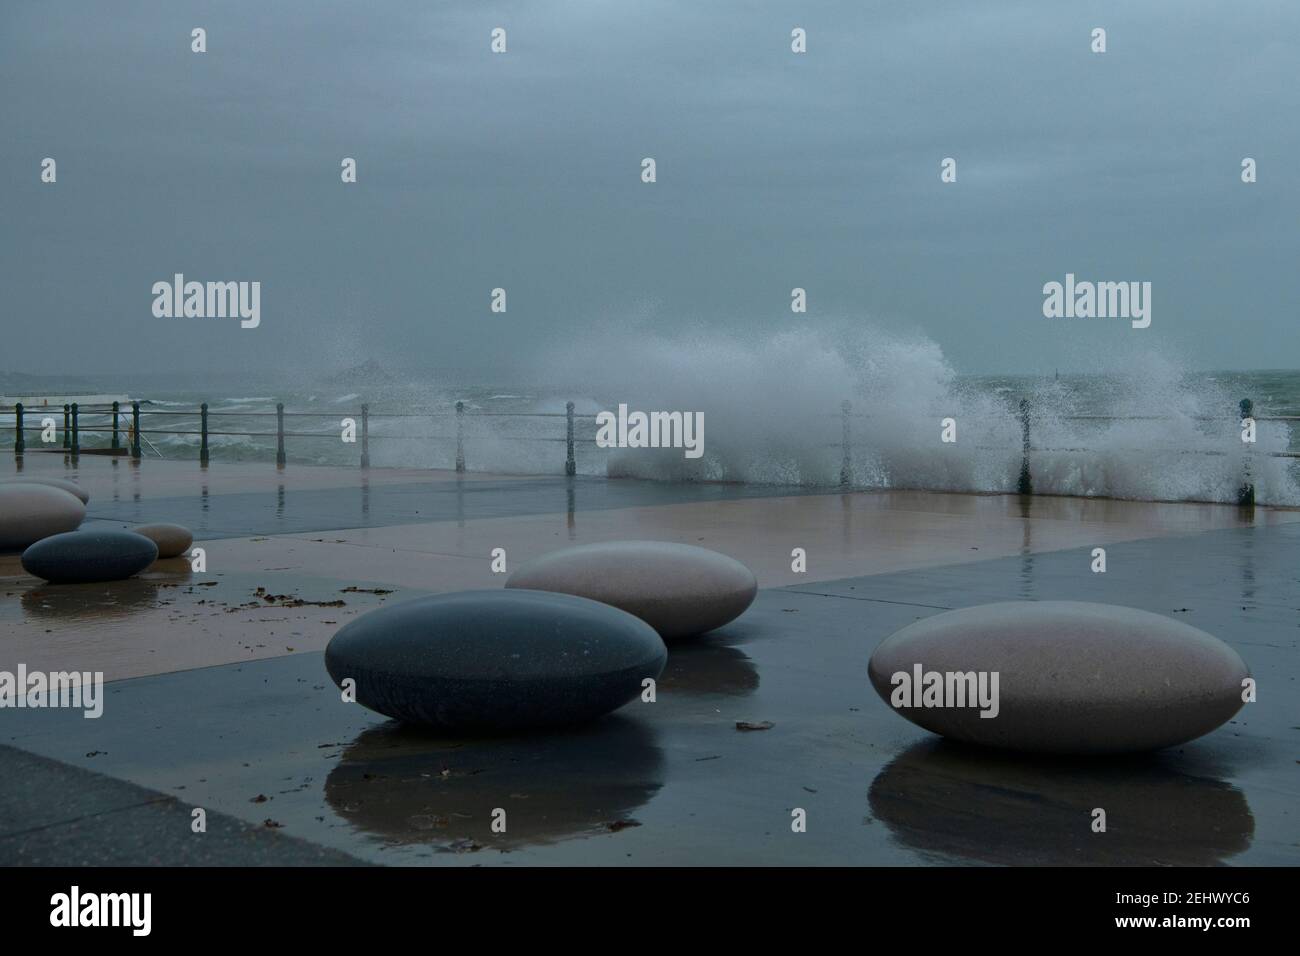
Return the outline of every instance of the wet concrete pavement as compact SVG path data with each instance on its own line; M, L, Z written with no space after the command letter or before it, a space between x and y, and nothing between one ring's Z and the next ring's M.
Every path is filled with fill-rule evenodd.
M764 587L967 563L1159 535L1186 534L1246 524L1238 509L1220 506L1085 500L899 492L871 494L784 494L785 489L631 483L556 479L494 479L442 473L398 473L334 469L216 466L205 471L183 462L126 463L83 458L75 475L92 494L87 525L122 527L142 521L182 520L197 507L201 519L206 482L209 514L222 518L196 526L196 544L207 551L207 572L191 573L185 560L161 561L138 579L113 584L49 587L23 573L16 555L0 555L0 624L6 631L2 658L50 670L69 660L115 679L322 649L339 625L374 606L420 594L500 586L505 575L491 572L492 549L506 549L509 568L566 545L624 539L658 539L701 545L733 556L753 569ZM393 496L386 508L369 511L378 523L356 526L369 485ZM1248 526L1267 527L1300 519L1300 513L1258 509ZM796 546L807 553L808 572L791 571L791 552ZM566 506L587 500L636 502L620 507ZM46 474L62 474L57 456L42 456ZM122 493L122 483L140 486L140 496Z
M216 812L206 814L204 838L199 840L193 830L193 808L175 798L122 781L0 745L0 765L4 768L6 784L0 791L0 860L5 865L46 866L340 866L365 865L355 858L281 834L276 828L243 822Z
M797 496L631 505L590 512L499 515L507 488L481 482L484 507L456 517L233 542L218 554L222 577L161 570L96 597L28 596L37 583L0 570L0 669L35 660L77 669L124 656L134 677L107 685L104 717L92 721L71 710L0 711L0 773L11 778L33 754L54 761L50 785L68 789L68 817L32 822L35 793L6 786L0 799L0 861L53 860L139 858L139 821L85 828L121 797L98 796L106 781L214 813L234 827L210 841L212 854L258 829L302 841L283 851L288 863L306 846L333 862L477 864L911 864L946 863L1295 864L1300 861L1300 714L1296 685L1300 608L1300 528L1293 513L1259 511L1247 522L1232 508L1034 499L1025 512L1019 499L916 494ZM344 615L430 591L492 584L485 546L499 539L515 561L574 540L650 535L716 547L754 565L764 587L752 609L721 632L674 646L655 703L635 702L579 732L451 741L402 728L338 697L318 652ZM1123 604L1169 615L1220 636L1243 655L1259 682L1259 700L1206 738L1157 755L1119 760L1030 760L951 746L892 714L866 681L866 660L879 641L905 624L941 610L997 600L1066 598ZM315 602L344 598L345 606L249 607L258 586ZM185 811L151 824L159 841L194 841ZM340 589L407 574L387 595ZM809 548L809 575L789 574L789 550ZM1091 548L1100 542L1108 551L1108 573L1090 573ZM1090 810L1107 808L1109 832L1090 832ZM793 809L807 810L807 833L790 832ZM767 731L736 730L736 721L773 722ZM496 808L506 810L506 834L489 827ZM95 600L117 600L117 611L91 608Z

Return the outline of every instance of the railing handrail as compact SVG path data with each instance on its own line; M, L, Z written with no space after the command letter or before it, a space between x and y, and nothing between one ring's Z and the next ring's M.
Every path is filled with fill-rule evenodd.
M566 413L549 413L466 411L465 415L473 417L548 418L567 419ZM457 416L456 412L429 411L425 412L370 412L370 418L453 418ZM352 415L351 410L342 409L328 412L285 412L283 417L308 417L333 419L343 415ZM277 412L214 411L208 411L209 417L277 417ZM182 417L196 417L199 413L198 409L191 411L169 409L165 410L142 408L141 415L148 415ZM575 414L574 418L595 420L595 414ZM105 410L94 414L109 414L112 410Z
M502 412L467 409L464 401L457 401L451 411L374 412L363 402L358 413L341 407L326 411L290 412L277 402L275 411L211 410L206 402L194 409L152 408L147 400L132 400L128 428L131 458L141 459L140 439L162 457L147 435L200 436L200 465L209 465L209 437L277 438L276 466L286 465L285 438L341 438L340 432L286 431L285 418L339 419L341 424L360 418L361 467L369 468L369 424L372 419L414 419L455 418L456 435L401 434L377 436L387 440L456 441L455 471L465 471L464 441L483 439L518 442L566 443L565 474L576 474L575 445L599 444L594 438L576 436L576 421L594 421L600 416L576 413L573 401L568 401L564 412ZM122 402L83 405L73 402L62 405L64 420L62 446L73 459L79 456L81 434L112 433L112 450L120 452ZM464 424L466 418L566 419L566 434L562 437L530 435L466 435ZM1032 426L1036 416L1028 399L1020 399L1017 417L1021 426L1019 492L1032 495L1031 456L1043 454L1095 454L1096 448L1049 448L1031 442ZM854 413L848 400L841 403L842 441L824 446L842 449L840 486L851 487L853 466L851 420L878 417L868 413ZM1227 424L1233 417L1158 415L1063 415L1050 417L1064 421L1155 421L1186 420ZM278 426L274 432L214 430L207 426L212 417L276 417ZM15 456L25 454L25 431L42 431L44 426L24 424L27 411L46 418L60 406L46 404L29 407L14 403ZM1242 481L1238 500L1244 505L1254 505L1255 490L1251 464L1254 448L1242 449ZM1140 449L1106 449L1114 451L1166 454L1190 454L1221 457L1231 453L1215 449L1147 446ZM143 428L140 419L144 416L199 418L200 428ZM1300 416L1254 416L1252 400L1239 402L1235 422L1300 422ZM82 424L81 417L111 416L112 428ZM1259 452L1263 457L1300 459L1300 452ZM981 450L1003 451L1014 458L1016 448L976 445ZM953 413L931 412L945 418Z

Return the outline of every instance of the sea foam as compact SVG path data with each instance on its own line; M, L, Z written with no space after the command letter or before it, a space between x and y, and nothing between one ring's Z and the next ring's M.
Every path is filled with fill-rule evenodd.
M586 386L579 407L609 407L622 400L641 408L673 408L705 413L711 426L704 456L694 461L656 449L612 450L607 457L587 455L583 471L642 478L824 486L838 485L843 467L841 402L851 402L849 471L853 487L926 489L967 492L1014 492L1023 452L1019 399L1030 401L1034 493L1158 500L1236 501L1247 453L1259 503L1300 504L1300 492L1289 460L1267 456L1288 449L1291 435L1285 422L1261 422L1254 447L1241 443L1236 396L1205 376L1190 376L1175 362L1154 353L1126 355L1113 361L1110 373L1064 380L1024 378L998 388L960 379L937 345L928 339L870 329L837 336L800 330L744 339L698 333L677 338L637 336L631 360L625 334L606 342L589 338L581 349L551 359L547 378ZM942 419L955 419L957 442L940 441Z

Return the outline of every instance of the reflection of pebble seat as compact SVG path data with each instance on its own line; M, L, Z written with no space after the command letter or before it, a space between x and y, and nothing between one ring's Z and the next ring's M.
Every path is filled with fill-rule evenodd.
M465 842L502 849L541 845L573 837L609 835L654 796L663 784L664 759L650 722L616 715L560 733L482 737L466 747L462 739L388 721L371 726L348 745L324 782L324 797L335 812L350 824L391 844L421 844L450 849ZM494 830L492 808L503 807L509 815L506 832Z
M660 638L644 622L614 608L571 596L539 592L491 590L447 594L403 602L368 613L346 625L330 640L325 656L327 671L341 688L345 679L355 680L357 702L393 718L455 730L523 730L589 721L639 696L644 678L659 678L668 654Z
M654 541L620 541L580 546L551 553L524 564L509 577L506 586L573 594L617 607L646 621L666 640L707 632L731 622L748 608L757 594L757 580L748 568L728 556L696 546Z
M1243 792L1202 772L1183 773L1176 762L1156 758L1081 760L1076 757L1019 754L957 744L931 737L905 750L880 771L869 789L870 816L886 824L896 842L929 855L940 854L944 859L1007 866L1105 865L1110 866L1212 866L1250 847L1256 823ZM1090 821L1094 807L1104 808L1112 825L1105 835L1080 837L1079 820Z

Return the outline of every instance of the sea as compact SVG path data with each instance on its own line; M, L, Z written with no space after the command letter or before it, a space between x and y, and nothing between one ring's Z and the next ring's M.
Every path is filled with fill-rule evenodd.
M0 375L0 448L12 448L15 400L25 400L28 447L38 446L40 420L50 413L30 403L50 398L61 443L62 400L79 397L141 401L143 458L198 462L201 402L208 403L211 461L274 463L277 451L277 403L286 408L284 450L291 464L360 466L362 404L369 406L367 443L372 467L453 468L459 450L469 471L522 475L564 474L566 454L566 405L574 403L576 473L673 481L737 482L835 488L845 476L854 489L920 489L1001 494L1018 488L1027 417L1034 493L1163 501L1235 502L1243 483L1253 484L1259 504L1300 507L1300 371L1187 372L1159 364L1117 373L980 376L954 374L941 364L884 360L846 374L842 364L805 355L774 355L758 361L716 364L704 376L627 373L618 383L457 381L435 371L383 369L372 362L313 381L278 382L274 376L208 377L203 384L114 375L69 378ZM633 410L703 413L704 455L688 460L680 448L626 449L597 447L595 415L623 403ZM109 414L87 411L78 420L82 448L106 447L111 441ZM1256 441L1242 441L1241 399L1251 400Z

